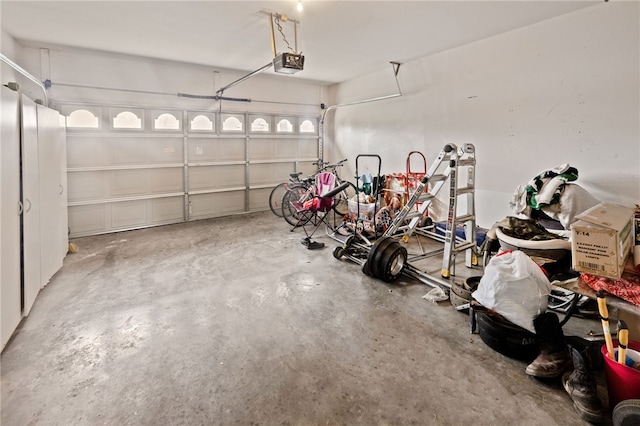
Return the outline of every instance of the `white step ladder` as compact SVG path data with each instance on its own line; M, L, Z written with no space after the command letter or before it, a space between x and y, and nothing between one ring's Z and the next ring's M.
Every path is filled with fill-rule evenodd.
M445 229L443 260L441 272L442 277L448 278L455 273L455 256L462 251L466 252L465 263L468 268L477 265L476 245L475 206L475 147L471 144L465 144L459 148L452 144L447 144L430 167L425 176L418 185L410 199L397 215L383 236L391 236L403 233L403 239L406 243L409 238L420 226L423 217L436 196L448 179L450 184L449 199L446 230ZM467 167L466 180L463 187L458 187L458 167ZM457 213L459 196L466 196L466 211L458 217ZM456 226L463 223L465 227L465 239L461 241L456 235ZM418 208L414 209L417 204Z

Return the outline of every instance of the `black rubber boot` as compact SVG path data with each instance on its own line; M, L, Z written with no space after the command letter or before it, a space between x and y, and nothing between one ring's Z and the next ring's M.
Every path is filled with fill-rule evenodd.
M530 364L526 368L525 372L529 375L541 378L550 378L559 377L566 371L571 369L572 362L557 315L550 312L546 312L534 319L534 325L540 351L538 357Z
M592 371L590 354L587 349L581 352L571 347L571 352L574 368L573 372L566 372L563 377L563 386L573 401L575 409L583 420L592 423L601 423L603 420L603 411L601 402L597 395L597 384Z

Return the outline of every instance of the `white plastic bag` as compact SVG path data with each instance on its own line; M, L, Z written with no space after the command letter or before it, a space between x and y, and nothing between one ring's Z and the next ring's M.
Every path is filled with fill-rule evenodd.
M546 311L550 289L550 283L543 271L529 256L520 251L509 251L493 257L485 268L485 272L480 281L477 290L472 293L472 297L482 305L497 312L513 323L535 333L533 322L534 318Z

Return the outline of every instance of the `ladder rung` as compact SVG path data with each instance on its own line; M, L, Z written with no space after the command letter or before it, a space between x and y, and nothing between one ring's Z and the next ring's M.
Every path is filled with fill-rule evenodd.
M473 158L468 158L470 159L466 159L458 160L458 166L468 166L475 165L475 159Z
M442 181L446 180L448 176L443 174L435 174L431 176L428 179L429 182L435 182Z
M476 246L475 242L464 242L466 243L457 244L453 250L452 251L456 253L458 253L472 248Z
M434 195L430 193L424 193L420 195L416 201L416 203L421 203L423 202L431 199L434 198Z
M406 219L413 219L413 218L421 216L423 213L423 212L415 210L414 210L406 214L405 220Z
M460 195L470 193L474 191L474 186L469 186L465 187L462 187L457 189L457 194Z
M466 215L465 215L458 217L455 218L456 223L460 223L469 221L474 219L474 216L470 214Z

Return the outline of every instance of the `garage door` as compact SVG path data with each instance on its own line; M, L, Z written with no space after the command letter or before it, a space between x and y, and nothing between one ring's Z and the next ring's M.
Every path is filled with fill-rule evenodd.
M268 210L268 196L271 188L294 172L312 173L319 155L318 117L269 114L139 108L104 105L76 105L66 104L59 106L67 121L68 193L70 237L77 237L264 210Z

